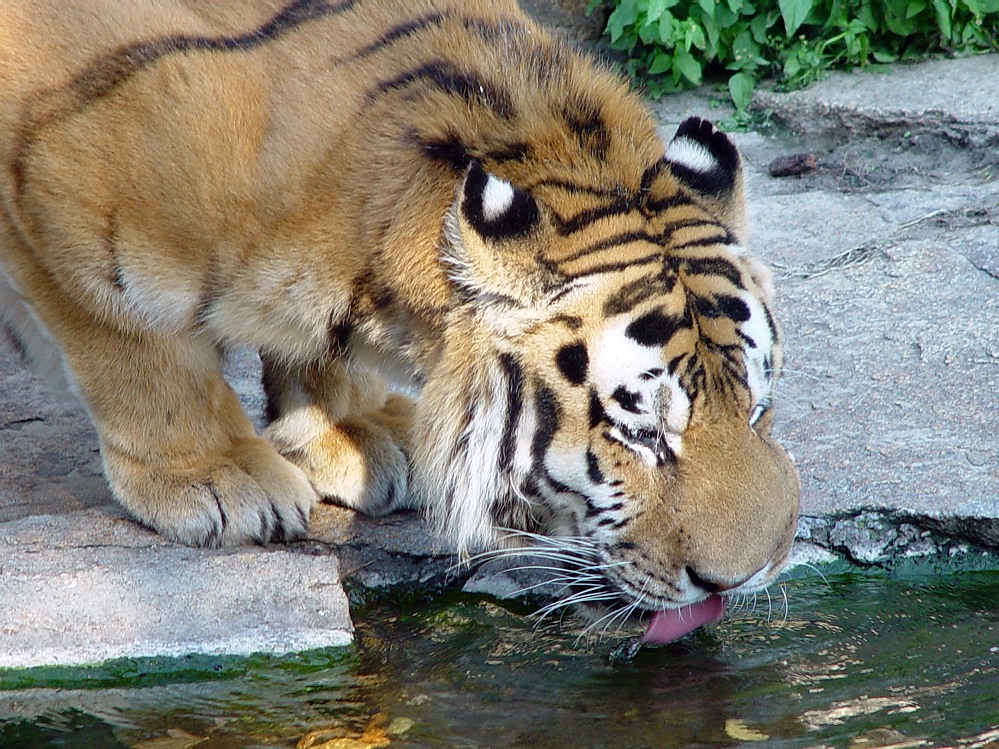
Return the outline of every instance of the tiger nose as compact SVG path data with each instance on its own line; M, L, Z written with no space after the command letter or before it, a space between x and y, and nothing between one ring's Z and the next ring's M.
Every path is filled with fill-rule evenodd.
M692 566L686 566L686 572L692 584L709 593L722 593L739 587L744 584L760 571L759 569L747 576L735 582L716 580L701 576Z

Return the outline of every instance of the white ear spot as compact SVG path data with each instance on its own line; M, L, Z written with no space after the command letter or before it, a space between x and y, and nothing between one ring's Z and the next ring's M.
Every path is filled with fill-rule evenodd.
M495 221L509 211L513 203L514 197L514 190L511 184L492 175L489 175L482 196L482 213L483 219L489 222Z
M666 150L665 154L668 161L684 166L698 172L708 173L718 168L718 163L707 148L692 139L685 137L680 137L671 141Z

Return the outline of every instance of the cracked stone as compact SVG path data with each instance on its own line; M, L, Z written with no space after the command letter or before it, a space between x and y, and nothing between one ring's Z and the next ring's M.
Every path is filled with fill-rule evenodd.
M876 564L886 562L890 556L888 550L898 537L898 529L884 522L879 517L861 516L857 518L844 519L836 522L829 532L829 542L833 548L845 549L850 558L862 564Z

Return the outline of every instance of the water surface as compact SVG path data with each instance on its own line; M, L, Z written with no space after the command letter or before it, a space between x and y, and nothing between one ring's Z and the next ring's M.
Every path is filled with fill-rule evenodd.
M335 749L374 747L714 747L759 745L769 747L924 747L999 748L999 571L941 575L846 574L790 580L772 599L731 611L721 624L666 647L643 648L628 662L607 657L622 640L612 633L579 638L580 626L570 618L535 625L526 607L455 594L430 600L401 595L358 611L358 647L282 658L209 658L117 662L95 669L47 669L0 673L0 747L6 749L62 747L169 749L272 746Z

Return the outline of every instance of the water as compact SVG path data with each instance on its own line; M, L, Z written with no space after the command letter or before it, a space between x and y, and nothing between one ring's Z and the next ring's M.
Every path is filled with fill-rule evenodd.
M615 636L577 640L580 628L569 619L535 627L526 610L472 597L448 596L430 601L400 597L360 611L358 648L278 658L123 661L96 669L50 669L0 674L0 747L7 749L61 747L168 749L275 746L356 749L375 747L730 747L920 747L999 748L999 571L943 575L846 574L786 582L786 596L729 614L720 625L663 648L642 648L630 662L607 658L621 639Z

